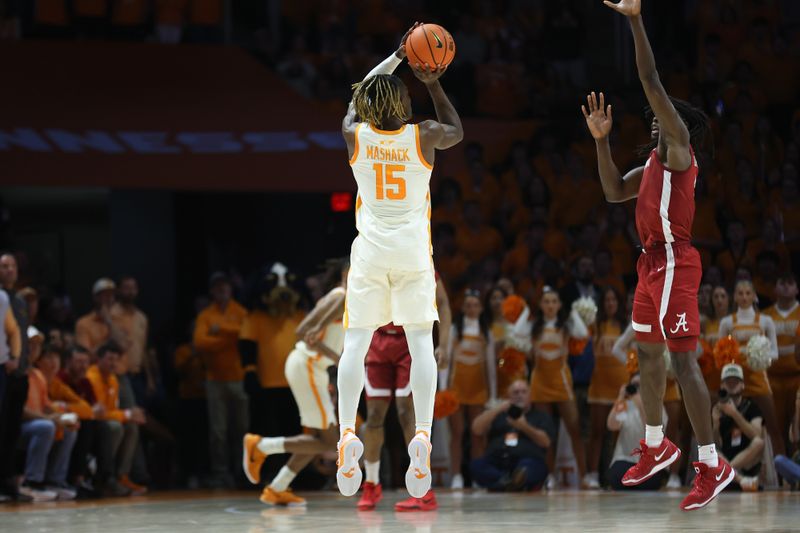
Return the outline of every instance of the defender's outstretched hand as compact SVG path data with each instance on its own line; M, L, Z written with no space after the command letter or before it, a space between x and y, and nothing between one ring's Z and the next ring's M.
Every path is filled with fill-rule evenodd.
M415 28L422 24L419 22L415 22L410 29L406 32L402 38L399 46L395 53L396 56L401 59L405 58L407 56L405 48L406 41Z
M641 12L641 0L620 0L619 2L615 3L609 0L604 0L605 5L628 17L632 17L639 16Z
M587 106L582 105L581 108L591 134L595 140L605 139L610 133L613 121L612 116L612 109L610 103L606 108L604 98L604 94L600 92L599 106L595 92L593 92L587 96L587 100L589 108L587 112Z
M417 63L411 68L415 76L421 81L427 85L435 82L443 75L447 68L446 66L432 67L426 63L423 65Z

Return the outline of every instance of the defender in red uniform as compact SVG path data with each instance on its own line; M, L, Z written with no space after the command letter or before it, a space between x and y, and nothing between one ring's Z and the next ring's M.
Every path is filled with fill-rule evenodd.
M588 108L581 106L589 129L596 141L599 172L605 196L609 202L621 202L637 197L636 222L643 249L637 265L638 283L635 294L632 323L637 339L641 377L641 391L646 417L646 437L641 443L639 462L627 472L622 481L626 485L639 485L679 459L682 451L664 436L661 415L666 382L666 371L663 354L666 343L699 446L699 461L694 463L697 474L691 491L681 504L683 510L701 509L715 498L734 478L734 472L728 463L717 455L713 437L709 395L695 357L700 330L697 296L702 273L699 253L691 246L691 230L695 210L694 190L698 169L693 147L701 146L709 128L707 115L685 102L669 97L661 84L641 16L641 0L622 0L618 3L605 0L606 5L628 17L634 38L638 73L649 104L648 112L653 115L649 153L646 164L622 176L613 161L608 139L612 124L611 106L605 107L604 95L600 93L599 106L594 92L588 96Z

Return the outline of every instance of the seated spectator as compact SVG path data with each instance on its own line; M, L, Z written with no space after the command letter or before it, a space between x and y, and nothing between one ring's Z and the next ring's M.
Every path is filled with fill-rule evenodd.
M509 491L530 490L540 487L548 475L545 456L556 436L556 428L548 414L531 409L530 388L526 380L517 380L508 387L507 400L495 407L485 411L473 421L472 430L476 436L486 435L488 439L487 451L485 455L472 461L471 470L473 479L481 485L496 491Z
M57 379L92 407L92 419L82 419L70 467L70 476L74 481L75 486L86 496L106 495L119 497L130 495L131 491L118 484L113 477L113 462L114 431L104 419L106 414L105 406L97 401L91 384L86 375L90 365L90 356L88 351L79 345L63 352L64 367L58 374ZM93 475L90 466L91 456L98 458L96 473Z
M100 413L96 410L96 417L107 422L102 427L108 434L111 445L98 459L98 476L101 489L106 493L128 492L118 488L117 483L135 495L144 493L146 489L130 481L129 475L139 438L138 426L146 422L144 412L138 407L122 410L119 406L120 385L114 373L119 358L122 354L122 350L115 342L108 342L97 348L97 363L88 369L87 377L92 386L93 393L98 402L103 408Z
M640 452L640 447L645 438L644 406L639 392L640 382L640 377L638 373L631 378L630 383L621 387L616 401L607 419L607 428L613 432L619 432L610 467L606 475L606 481L613 490L659 490L669 473L665 470L639 485L633 486L626 486L621 483L624 474L637 463L631 460L631 450L635 454ZM662 418L666 426L668 418L666 411L662 409Z
M52 372L52 358L58 359L58 351L49 347L41 348L39 336L30 339L30 362L35 365L29 369L28 376L29 384L28 395L23 414L22 437L26 450L24 482L19 491L38 501L51 501L55 499L69 500L75 498L77 492L66 483L70 458L76 439L79 425L77 415L65 412L66 404L52 401L48 394L47 379L38 366L42 364Z
M776 469L780 475L792 485L797 486L800 482L800 449L794 453L793 460L783 455L776 455L775 462ZM795 412L793 420L790 427L789 436L789 440L797 450L800 443L800 391L798 391L795 400Z
M734 481L745 491L758 491L758 477L761 467L762 456L765 444L763 437L762 416L758 407L751 399L742 397L745 386L742 367L735 364L729 364L724 366L721 374L722 384L719 400L712 409L712 420L717 448L722 456L728 460L735 473Z

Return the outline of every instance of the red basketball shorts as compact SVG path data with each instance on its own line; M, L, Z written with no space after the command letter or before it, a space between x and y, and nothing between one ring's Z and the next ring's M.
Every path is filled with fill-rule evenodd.
M374 335L366 359L366 371L365 388L367 398L378 399L389 399L393 396L400 397L408 397L411 393L410 378L411 358L405 335L402 331L393 334L378 330Z
M700 331L700 322L697 296L702 275L702 266L699 253L688 243L666 243L642 253L637 262L638 284L635 292L632 322L637 341L653 343L665 342L671 352L688 352L696 349Z

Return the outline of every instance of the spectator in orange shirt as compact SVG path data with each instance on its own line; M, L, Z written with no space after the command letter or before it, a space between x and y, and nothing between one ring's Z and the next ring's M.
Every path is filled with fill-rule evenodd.
M467 281L470 262L466 255L456 246L456 229L450 224L444 223L436 225L433 231L434 257L436 268L442 275L451 294L465 285Z
M229 463L232 451L234 457L240 457L243 437L248 428L249 414L248 399L243 387L243 374L238 347L239 336L248 311L232 298L232 286L227 275L217 271L210 277L209 286L212 303L198 315L192 340L197 349L206 355L206 389L209 423L209 436L211 477L210 484L214 487L232 488L234 484L232 473L242 471L238 466L232 467Z
M601 248L596 252L594 260L595 266L595 273L594 282L601 287L611 287L615 289L620 297L624 299L626 295L627 291L626 287L621 277L613 272L612 267L613 266L611 252L605 248Z
M299 309L300 295L294 285L298 278L283 264L276 262L269 268L262 271L255 290L256 306L248 315L241 330L239 346L245 370L245 388L249 396L252 415L251 427L253 432L263 436L275 437L285 435L295 435L301 432L299 411L285 374L286 362L297 341L296 332L306 313ZM263 473L268 478L273 477L288 458L281 456L275 456L266 461Z
M438 189L438 198L437 207L432 210L432 221L437 225L446 223L457 229L464 226L462 195L461 187L458 182L451 178L445 178L440 183Z
M82 402L89 407L89 411L84 411L84 415L80 415L81 423L71 462L69 479L74 480L74 485L85 494L89 496L100 495L97 487L112 474L101 471L104 466L103 460L98 461L98 474L95 480L90 465L92 456L103 459L108 462L107 458L112 457L112 443L109 429L105 427L106 422L100 419L105 416L105 407L97 402L91 384L86 376L90 363L90 355L85 348L78 346L68 349L60 348L63 360L63 367L52 379L45 373L48 378L50 394L54 398L68 398L74 403ZM107 496L125 496L131 493L113 479L113 483L105 488Z
M790 253L785 244L781 241L778 227L773 217L762 218L761 225L761 234L759 239L754 239L747 244L746 252L748 264L756 264L756 259L759 254L766 251L772 252L776 254L778 258L778 267L780 272L785 272L790 270Z
M728 286L732 286L736 276L736 272L740 266L749 267L746 254L746 239L745 228L742 222L734 219L728 222L727 229L727 249L717 255L715 263L722 272L725 282Z
M139 426L146 423L145 413L139 408L120 409L119 402L120 386L114 371L122 354L122 348L114 342L108 342L98 347L96 355L96 363L87 370L87 378L92 386L93 394L102 408L95 407L95 417L106 422L100 426L112 445L107 448L103 447L103 453L98 458L98 467L99 489L105 493L115 495L144 493L143 487L131 482L129 476L139 438Z
M92 355L96 355L96 350L107 341L112 340L123 348L127 348L127 339L124 333L115 323L111 312L115 299L116 284L110 278L101 278L96 281L93 287L94 310L80 318L75 325L76 337L76 342L87 349Z
M477 262L489 255L496 254L502 251L503 245L502 239L498 231L492 227L484 224L482 218L480 207L476 202L471 201L465 203L465 219L466 225L456 236L456 242L459 249L466 254L470 261Z
M756 266L752 280L755 291L758 297L758 305L761 309L765 309L775 303L776 296L775 291L779 273L779 263L780 259L776 253L769 251L764 251L758 254L755 264Z
M114 324L125 337L128 342L126 351L122 358L118 376L123 387L130 386L138 403L143 402L148 382L152 385L153 378L146 375L146 365L148 334L148 318L136 305L139 289L137 280L131 276L122 276L117 286L116 301L111 308L111 317ZM126 379L129 383L122 383Z
M71 453L76 441L79 424L77 415L73 413L66 413L66 403L52 401L48 393L47 380L44 373L37 367L41 365L41 354L45 354L45 367L53 367L52 358L58 359L59 353L48 346L43 349L39 343L42 338L37 336L31 346L30 361L33 365L28 372L29 386L28 395L23 414L22 436L26 449L25 479L19 491L31 497L36 501L50 501L57 498L68 500L76 498L76 491L66 483Z
M506 253L502 263L502 273L507 276L516 279L528 272L530 266L538 254L543 252L543 245L546 232L546 227L543 223L537 222L530 225L525 240Z

